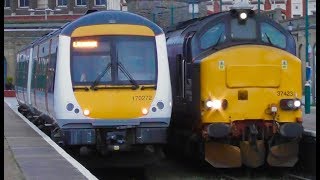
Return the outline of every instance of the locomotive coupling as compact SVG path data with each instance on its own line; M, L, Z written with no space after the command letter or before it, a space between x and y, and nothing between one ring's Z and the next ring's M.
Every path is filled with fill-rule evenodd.
M284 123L284 124L280 126L280 133L282 136L290 138L301 137L303 132L303 126L299 123Z

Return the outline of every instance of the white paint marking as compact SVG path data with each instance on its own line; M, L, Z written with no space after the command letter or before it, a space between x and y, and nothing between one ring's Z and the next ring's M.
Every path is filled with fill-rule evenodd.
M67 153L60 147L54 142L52 141L50 137L49 137L40 130L33 124L21 114L18 112L17 107L16 107L7 101L6 98L4 100L13 111L18 115L34 130L48 143L62 156L69 162L87 178L90 180L98 180L94 175L83 166Z
M316 131L305 129L304 132L304 134L307 134L313 136L311 137L316 137Z

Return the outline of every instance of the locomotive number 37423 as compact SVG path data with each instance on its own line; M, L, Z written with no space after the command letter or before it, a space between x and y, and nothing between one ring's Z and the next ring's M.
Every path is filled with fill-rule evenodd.
M277 91L277 96L294 96L294 92L292 91Z

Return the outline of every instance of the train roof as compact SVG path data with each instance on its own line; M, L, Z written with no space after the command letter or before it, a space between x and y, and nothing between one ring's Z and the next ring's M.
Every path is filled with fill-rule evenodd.
M164 33L162 29L157 25L149 20L141 16L128 12L113 10L110 10L106 11L91 11L87 12L87 14L74 21L66 23L66 24L59 28L59 29L46 34L39 38L33 41L28 45L24 47L18 52L23 51L31 47L35 44L40 43L48 38L53 36L57 34L60 34L70 36L73 31L77 28L81 26L95 25L100 24L124 24L143 25L149 27L155 34L156 35Z
M141 16L128 12L114 10L111 10L107 11L99 11L90 13L72 22L65 27L61 32L62 35L65 35L70 36L73 31L77 28L81 26L95 25L100 24L126 24L141 25L149 27L156 34L154 35L162 34L163 30L157 25L149 20Z

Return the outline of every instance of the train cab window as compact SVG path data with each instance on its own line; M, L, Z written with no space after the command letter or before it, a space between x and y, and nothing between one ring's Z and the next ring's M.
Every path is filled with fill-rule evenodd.
M255 40L256 38L256 22L254 19L250 18L248 18L245 22L241 22L236 18L231 20L231 38L234 40Z
M140 84L143 83L151 84L155 83L156 75L156 50L155 45L154 38L146 37L119 37L116 42L116 54L119 63L121 63L124 68L132 78ZM126 83L124 84L130 83L127 76L119 66L118 71L118 80L120 84Z
M206 49L210 47L218 44L224 42L226 38L225 33L225 25L224 23L220 23L212 27L207 31L200 37L200 45L201 49Z
M72 55L71 68L72 80L74 84L90 84L95 81L99 74L104 72L105 68L111 63L110 41L100 40L95 41L75 40L73 42L73 51ZM111 82L111 70L109 70L101 77L100 82L102 83ZM93 43L96 42L97 44Z
M271 25L267 23L261 23L261 38L263 42L276 46L281 48L285 48L286 46L286 38L284 34L282 33L277 29Z

